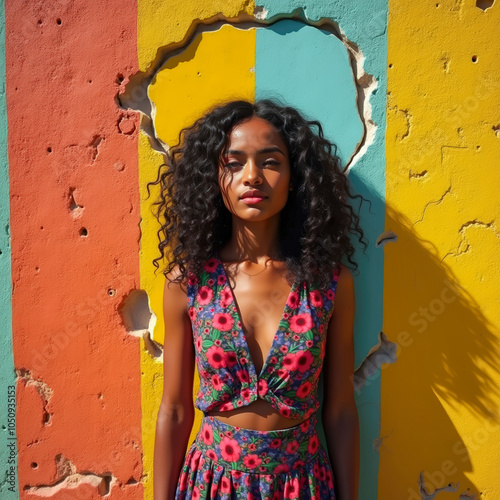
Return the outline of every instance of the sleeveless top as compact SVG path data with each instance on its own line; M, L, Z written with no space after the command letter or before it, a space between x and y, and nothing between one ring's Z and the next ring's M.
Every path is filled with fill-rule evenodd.
M211 410L226 411L246 406L261 397L284 417L299 419L308 417L319 408L318 383L325 354L328 323L332 315L339 271L337 267L333 272L328 290L320 290L313 285L308 287L294 283L289 294L269 353L260 373L256 373L242 327L237 305L222 263L217 252L215 257L208 259L203 266L204 270L199 277L190 272L187 285L188 311L192 326L197 368L200 376L200 389L194 405L205 413Z

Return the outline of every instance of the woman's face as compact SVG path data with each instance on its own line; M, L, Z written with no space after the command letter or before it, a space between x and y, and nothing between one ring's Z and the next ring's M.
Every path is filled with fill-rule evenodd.
M278 131L266 120L257 117L253 117L233 127L229 137L228 146L219 168L219 183L226 208L234 215L244 220L258 221L267 219L279 213L287 203L291 176L288 150ZM249 191L259 191L253 196L248 197Z

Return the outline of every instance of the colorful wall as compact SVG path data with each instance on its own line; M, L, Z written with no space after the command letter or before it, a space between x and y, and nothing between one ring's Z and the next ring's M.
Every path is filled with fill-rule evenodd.
M361 430L360 499L500 498L498 473L500 435L498 353L500 313L497 300L499 233L497 228L500 88L499 45L495 44L500 8L494 0L460 0L405 2L397 0L350 1L291 0L186 2L161 0L20 2L9 0L0 9L0 115L0 200L0 310L5 323L0 342L0 464L0 497L7 499L152 499L152 463L155 422L163 382L161 346L164 332L161 302L163 281L150 262L157 256L156 224L145 184L155 179L162 151L176 140L178 132L217 100L278 96L324 123L326 133L336 144L354 189L371 202L362 208L363 226L370 244L366 252L358 251L360 270L356 276L355 369L354 385Z

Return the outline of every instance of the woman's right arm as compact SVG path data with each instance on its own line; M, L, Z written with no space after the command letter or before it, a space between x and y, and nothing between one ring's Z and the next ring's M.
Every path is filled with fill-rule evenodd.
M163 394L158 413L155 436L153 477L154 483L154 500L173 500L194 419L193 392L194 364L195 362L191 323L187 311L187 300L186 293L180 287L179 283L171 283L166 278L163 297L163 309L165 328L165 335L163 355L163 371L164 375ZM176 266L169 276L175 277L179 272Z

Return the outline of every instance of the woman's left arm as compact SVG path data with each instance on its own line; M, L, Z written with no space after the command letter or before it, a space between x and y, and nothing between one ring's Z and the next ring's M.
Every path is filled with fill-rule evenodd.
M322 417L329 455L333 470L336 496L337 500L358 500L359 463L359 421L354 396L353 376L354 372L354 353L353 330L355 303L353 278L348 268L342 265L338 281L333 313L329 323L324 365L324 395Z

